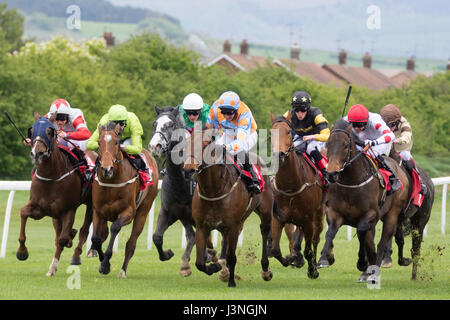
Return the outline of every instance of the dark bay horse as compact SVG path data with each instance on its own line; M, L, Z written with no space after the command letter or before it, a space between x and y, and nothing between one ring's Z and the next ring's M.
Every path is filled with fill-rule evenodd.
M269 178L267 175L262 176L265 182L264 192L257 194L250 195L246 186L233 164L229 164L225 159L228 155L223 147L215 144L215 134L212 129L202 131L196 129L187 142L186 157L184 168L187 172L196 172L197 178L197 183L192 202L192 213L196 226L196 267L201 271L209 275L220 271L222 267L220 262L207 265L205 253L207 239L212 229L217 229L222 235L222 243L221 260L226 259L225 263L229 273L228 280L228 287L235 287L236 248L239 235L248 216L255 210L261 220L260 229L262 237L262 278L267 281L271 280L272 274L269 268L269 261L267 253L267 246L270 229L272 212L274 204L273 195ZM258 167L264 167L262 160L258 157L257 162ZM207 157L202 155L212 155L213 161ZM250 160L254 160L251 153Z
M423 182L427 188L427 193L424 197L423 204L419 207L411 204L405 213L400 217L395 236L395 241L398 247L398 264L402 266L408 266L413 261L412 274L412 280L416 280L417 274L418 263L420 255L421 241L422 243L424 229L429 220L434 199L434 185L431 179L423 169L418 166L416 166L418 172ZM411 253L412 255L412 260L403 256L404 239L405 233L410 231L405 229L404 223L409 223L408 229L411 229L412 245ZM412 180L411 176L400 157L392 148L389 156L397 161L407 176L410 184L412 187ZM392 267L391 251L392 250L388 250L382 262L382 267ZM388 247L390 249L392 244L392 238L389 242ZM408 197L410 197L412 191L410 187ZM405 216L412 217L405 219Z
M316 259L317 247L320 240L320 235L323 229L324 211L322 200L323 187L323 183L320 177L307 162L305 158L296 154L293 144L292 127L289 118L285 118L281 116L274 119L272 115L271 142L273 156L278 157L279 163L279 167L274 176L273 183L274 194L278 210L274 210L274 214L272 222L272 252L275 258L279 260L283 266L289 265L292 257L283 258L281 253L280 244L280 239L283 226L288 223L292 223L302 230L305 241L304 255L308 263L308 276L313 279L319 276Z
M328 170L330 184L326 200L328 229L326 233L326 241L322 251L319 263L323 266L329 266L327 257L338 229L345 224L356 228L360 246L357 265L358 270L364 272L358 281L362 282L366 281L368 275L366 271L369 264L380 267L383 258L388 247L388 242L394 235L397 229L398 218L408 199L409 180L406 174L392 158L385 159L396 172L404 187L390 195L386 195L386 191L378 180L377 171L365 154L356 148L356 143L362 144L352 132L352 127L347 121L340 119L332 130L327 142ZM375 226L380 219L384 222L380 241L376 251L374 243Z
M147 150L142 150L148 165L152 170L151 176L153 183L140 193L140 181L138 172L125 157L119 147L122 130L119 124L114 127L104 127L99 125L99 165L97 171L97 175L92 187L93 213L93 227L92 246L98 252L100 263L99 272L107 275L110 271L110 260L112 256L114 240L123 226L127 225L133 221L132 231L126 245L124 262L118 276L125 279L128 264L135 251L136 242L143 229L148 214L158 191L158 168L155 160ZM112 222L110 242L104 254L102 250L102 244L106 239L108 235L107 221Z
M173 257L174 253L171 249L163 250L163 239L164 233L174 222L180 220L186 231L187 244L182 259L180 274L185 277L191 275L192 271L189 263L192 250L195 243L195 233L194 229L195 223L192 217L192 207L193 181L185 178L183 167L184 161L175 161L182 158L182 147L179 140L186 133L179 117L179 108L174 108L169 106L161 108L155 107L157 116L153 124L153 135L149 143L149 150L158 157L165 155L166 173L162 179L161 196L161 208L158 216L156 229L153 235L153 241L158 251L160 261L166 261ZM208 249L211 255L215 256L215 252L212 251L212 244L209 242ZM175 151L177 146L178 152Z
M85 198L81 197L83 181L81 175L77 173L77 167L70 162L67 156L57 147L57 134L53 124L56 113L49 119L40 116L36 112L35 117L36 121L31 130L32 148L30 155L36 169L30 188L30 198L26 205L20 210L21 222L19 241L20 245L15 256L20 260L26 260L29 255L26 245L26 223L28 218L39 220L46 216L51 216L56 237L55 242L56 250L46 276L54 276L57 270L63 249L72 247L73 240L77 232L73 227L76 211L81 204L86 204L86 211L84 221L79 234L79 241L71 260L71 264L81 264L81 258L82 248L87 238L92 217L92 206L91 193L87 192ZM90 154L94 160L94 155Z

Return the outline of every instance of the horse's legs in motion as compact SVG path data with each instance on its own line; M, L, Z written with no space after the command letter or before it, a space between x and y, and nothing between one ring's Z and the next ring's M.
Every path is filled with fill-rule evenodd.
M386 253L382 261L381 266L383 268L390 268L393 266L392 261L392 256L391 258L392 252L392 239L391 239L388 241ZM396 236L397 238L397 234L399 231L398 229L397 231ZM401 255L400 254L400 250L399 251L399 255ZM399 261L400 259L400 257L401 256L399 256Z
M397 215L393 214L392 209L391 211L386 213L386 217L383 222L383 226L381 238L377 248L377 252L376 265L379 266L381 265L381 262L386 253L388 241L393 237L397 229L397 219L398 219Z
M412 261L412 260L403 256L403 251L405 240L404 242L403 228L400 223L397 227L397 228L395 236L395 241L398 247L398 264L401 266L408 266ZM392 238L391 238L388 244L386 256L391 252L391 250Z
M323 248L321 252L321 256L318 263L318 267L320 268L324 267L328 267L334 262L334 256L331 252L333 247L333 241L339 229L342 224L342 219L337 219L337 215L330 207L327 215L328 229L325 236L326 240ZM330 259L332 256L333 258L332 262Z
M222 237L221 250L220 257L218 261L218 262L221 266L221 270L219 272L219 279L224 282L228 282L230 274L229 275L229 270L227 266L226 256L227 248L227 242L225 237Z
M260 230L262 237L262 254L261 263L262 269L261 274L262 278L266 281L270 281L272 279L273 275L269 267L269 262L267 249L268 245L268 240L271 229L271 215L272 209L271 211L272 204L270 204L270 208L259 208L256 210L260 218L261 222L260 226Z
M38 213L38 210L32 207L30 203L27 204L27 205L20 209L21 222L20 233L18 241L19 241L19 247L16 253L16 255L17 259L22 260L22 261L27 259L29 255L27 248L25 244L26 240L26 224L28 217L32 216L34 212L35 213Z
M131 222L132 216L130 207L129 209L119 214L116 220L112 224L110 230L111 234L108 246L104 254L104 258L99 267L99 272L103 274L109 274L110 270L110 264L109 260L111 259L113 252L113 248L114 242L118 234L123 226Z
M312 221L308 221L303 224L302 228L305 236L305 244L304 255L308 263L308 276L310 279L314 279L318 278L319 274L318 269L317 271L316 253L313 248L313 243L314 229Z
M137 209L136 215L133 221L132 231L129 239L126 244L125 252L125 256L123 264L118 276L120 278L125 278L128 264L135 251L136 245L137 240L141 233L144 227L148 212L145 207L146 206L142 206ZM114 237L111 231L111 239ZM121 225L128 224L125 223ZM115 224L118 221L116 220Z
M102 243L107 239L108 235L107 221L102 218L98 216L98 215L94 210L93 215L93 226L92 245L92 249L96 250L98 253L99 260L100 262L104 260L104 254L102 248Z
M200 271L204 272L209 275L218 272L221 268L220 263L214 263L206 266L206 257L205 255L207 238L210 232L205 226L201 225L197 225L196 228L195 239L196 237L196 266Z
M66 247L72 247L72 240L75 235L76 231L73 231L72 227L74 222L75 210L67 211L60 219L52 219L55 231L55 242L56 248L55 252L54 257L49 267L49 269L46 275L51 276L55 275L59 264L61 254L65 246Z
M163 248L163 236L168 227L174 223L177 219L175 215L171 215L168 211L161 207L161 209L158 216L156 229L153 235L153 241L158 251L159 255L159 259L162 261L166 261L172 258L174 254L171 249L164 251Z
M187 242L185 251L182 257L182 262L180 270L180 275L184 277L191 276L192 272L190 265L189 266L190 257L193 247L195 244L195 232L191 223L181 220L182 223L186 231L186 238Z
M237 259L235 253L238 239L239 233L243 226L238 226L233 228L230 228L224 236L227 240L227 251L226 255L227 265L230 273L228 283L228 287L236 287L235 278L235 268Z
M280 239L282 234L283 226L280 222L275 216L272 220L272 254L283 266L287 267L290 263L290 259L283 258L280 246Z
M412 245L411 252L413 264L412 271L412 280L416 280L417 278L417 270L419 265L420 251L423 234L424 227L422 226L418 228L414 226L411 233L412 237Z
M305 261L302 253L301 252L301 245L304 238L304 234L302 229L300 228L302 227L297 227L294 232L293 237L293 250L292 254L294 257L294 261L292 262L292 266L299 268L303 267L305 263Z
M79 234L79 241L77 246L74 251L74 255L72 257L70 264L73 265L80 265L81 263L81 259L80 257L82 252L82 248L87 239L89 232L89 228L92 221L92 205L93 204L89 203L86 206L86 211L84 221ZM89 248L86 249L89 250Z

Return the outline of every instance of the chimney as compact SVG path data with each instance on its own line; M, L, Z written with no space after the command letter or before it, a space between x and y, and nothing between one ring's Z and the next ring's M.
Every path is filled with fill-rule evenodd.
M450 57L447 63L447 67L446 70L449 71L450 69Z
M112 32L104 32L104 35L103 36L106 42L107 46L114 46L115 44L115 37L112 36Z
M413 55L411 58L407 60L406 69L409 71L413 71L414 73L415 69L415 59Z
M244 39L240 45L240 54L244 55L248 55L249 51L249 46L246 40Z
M362 61L363 59L363 67L365 68L369 68L370 70L371 66L372 59L369 53L367 52L366 51L365 56L364 54Z
M291 48L291 59L300 60L300 50L301 52L299 45L296 43L294 43Z
M345 50L342 49L339 53L339 59L338 57L339 63L340 65L344 65L346 64L347 54L345 51Z
M223 52L226 53L231 53L231 42L230 44L229 40L226 40L223 45Z

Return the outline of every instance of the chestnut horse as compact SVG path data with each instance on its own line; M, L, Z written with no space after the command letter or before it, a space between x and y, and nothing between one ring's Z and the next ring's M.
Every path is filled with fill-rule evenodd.
M89 227L92 220L92 206L90 189L83 200L81 195L83 179L77 172L77 166L72 165L67 156L57 147L57 134L53 124L56 113L49 119L42 117L35 113L35 122L31 130L32 148L30 156L36 168L32 181L30 191L30 198L26 205L20 210L21 222L19 241L20 245L15 256L20 260L26 260L29 255L28 250L25 244L26 238L26 223L28 218L39 220L46 216L51 217L56 236L55 240L56 250L48 271L46 275L51 276L55 275L59 264L61 254L65 246L69 249L78 230L72 229L77 209L82 203L86 204L86 211L84 221L79 234L79 241L71 260L71 264L76 265L81 264L80 256L82 252L82 247L86 240L89 232Z
M270 233L271 218L274 202L270 181L267 175L262 176L265 183L264 192L257 194L249 194L246 186L233 164L229 164L226 157L231 157L221 145L214 144L215 138L214 131L210 129L202 131L196 129L187 141L186 158L184 169L189 173L195 172L197 176L197 184L192 201L192 214L196 227L196 268L210 275L221 270L227 273L229 287L235 287L236 248L239 235L248 216L254 211L259 215L261 221L260 228L262 239L262 256L261 260L262 272L262 278L266 281L272 280L272 273L269 268L269 261L267 251L268 238ZM208 236L213 229L217 229L222 235L222 249L219 263L212 263L207 266L205 252ZM259 157L256 164L262 169L265 165ZM205 153L214 157L214 161L209 161L204 156ZM249 154L251 162L254 154Z
M392 194L388 195L377 178L377 171L364 153L356 149L356 143L363 145L352 132L352 127L347 121L340 119L332 130L327 142L328 170L330 184L326 200L328 229L326 233L326 241L322 251L319 264L325 267L329 265L328 256L335 236L340 226L347 225L357 228L357 233L360 244L357 266L358 270L363 272L359 279L360 282L366 282L368 275L366 271L369 264L380 267L383 258L388 247L388 242L394 235L396 231L398 218L408 199L409 182L406 174L392 158L385 159L396 172L398 177L404 186ZM376 252L374 242L375 227L379 219L383 221L382 235Z
M275 258L279 260L283 266L288 266L294 257L282 257L280 246L280 239L283 226L288 223L292 223L302 230L305 241L304 255L308 263L308 277L314 279L319 276L316 259L317 248L323 228L324 212L322 201L323 183L320 177L308 163L304 157L296 154L293 144L293 130L290 121L290 116L287 118L280 116L275 119L271 116L272 123L271 132L271 143L273 156L278 157L279 167L275 174L273 181L274 194L278 210L274 210L274 216L272 222L272 252Z
M146 149L142 150L148 164L152 170L152 178L153 184L140 193L140 181L138 172L124 156L119 147L122 130L118 123L114 128L99 125L99 164L96 177L92 187L93 213L93 233L92 240L93 248L98 251L100 263L99 272L107 275L110 271L110 260L112 256L114 240L123 226L127 225L133 221L131 235L126 245L124 262L118 276L125 279L128 264L135 251L136 242L144 227L147 216L158 191L158 171L156 161ZM104 254L102 250L102 244L108 236L107 221L112 222L110 242Z

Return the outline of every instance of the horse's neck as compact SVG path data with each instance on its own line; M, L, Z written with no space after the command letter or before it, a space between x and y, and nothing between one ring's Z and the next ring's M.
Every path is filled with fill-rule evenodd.
M228 183L226 182L235 183L230 178L232 175L227 168L226 165L215 165L208 168L200 173L197 178L197 183L199 188L203 195L206 195L210 197L213 197L222 195L226 189Z
M345 184L354 184L363 182L364 178L368 177L371 169L368 165L368 161L363 154L358 156L358 158L353 161L345 170L345 174L341 175L341 182ZM351 158L355 157L359 151L354 147L352 151L352 155Z
M275 176L277 186L283 189L293 189L298 188L299 184L304 183L304 175L302 172L303 169L301 164L301 160L294 150L292 151L284 161L280 161L278 170Z
M67 158L59 149L59 148L55 146L49 157L45 157L42 161L37 167L38 173L41 176L48 178L58 178L62 174L64 174L69 168Z
M182 166L183 168L183 164L175 164L172 160L170 150L166 155L166 167L168 176L172 179L180 180L183 179L184 181L184 176Z

